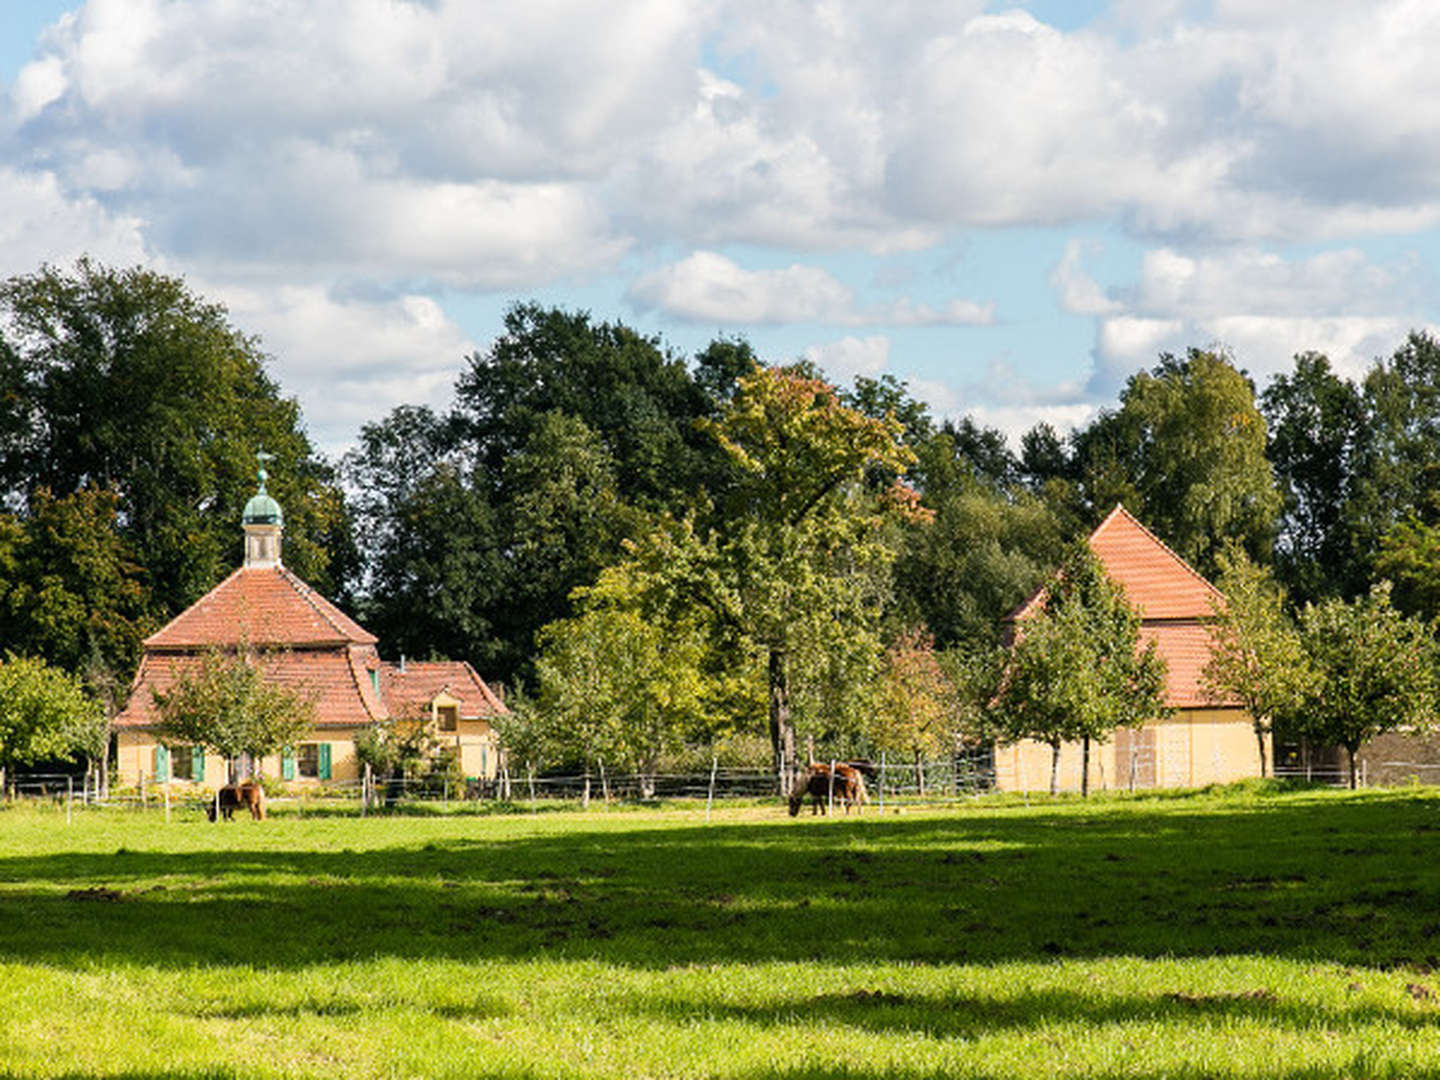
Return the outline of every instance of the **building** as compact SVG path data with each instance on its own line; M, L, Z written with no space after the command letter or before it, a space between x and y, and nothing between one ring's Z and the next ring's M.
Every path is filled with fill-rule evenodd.
M116 719L119 780L124 784L177 780L214 787L227 782L230 763L197 747L168 747L158 740L155 694L171 688L183 673L197 671L208 653L246 651L270 678L314 700L317 723L307 739L286 752L259 763L263 774L297 782L354 781L361 772L355 754L355 738L370 725L396 717L417 718L433 723L440 744L453 746L467 775L491 780L497 768L498 739L489 722L506 707L466 662L386 663L379 658L377 639L286 568L282 561L283 512L265 489L266 472L261 465L258 492L246 505L242 517L245 542L243 565L144 643L144 653L125 706Z
M1149 722L1139 729L1119 728L1112 742L1090 746L1090 789L1177 787L1222 783L1260 775L1260 759L1251 718L1237 702L1211 700L1200 679L1211 652L1210 624L1215 604L1223 604L1223 594L1118 504L1087 540L1101 565L1140 613L1142 640L1153 641L1167 665L1166 703L1176 711L1170 719ZM1049 790L1052 749L1046 744L1027 740L995 749L995 785L1002 790ZM1059 778L1063 790L1080 790L1082 753L1079 743L1062 745ZM1039 605L1043 591L1036 593L1009 618L1019 621Z

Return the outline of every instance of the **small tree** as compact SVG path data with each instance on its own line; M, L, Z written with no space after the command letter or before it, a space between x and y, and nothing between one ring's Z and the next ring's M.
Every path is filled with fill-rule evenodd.
M1239 700L1252 719L1259 755L1261 777L1266 775L1265 735L1272 730L1275 717L1293 715L1306 695L1311 677L1310 665L1299 634L1283 609L1284 595L1268 570L1253 563L1240 548L1232 546L1219 556L1221 575L1218 586L1225 595L1224 603L1215 603L1211 656L1202 672L1202 681L1212 700Z
M266 676L263 657L258 663L250 658L243 647L235 652L212 650L202 654L198 670L183 669L169 691L152 693L160 716L159 737L166 745L201 745L233 761L245 754L256 760L294 745L314 727L314 699L295 689L278 684Z
M1392 606L1389 582L1375 584L1367 595L1349 603L1336 599L1306 606L1301 616L1301 639L1315 674L1300 710L1298 727L1309 738L1345 747L1348 755L1350 788L1357 787L1356 753L1362 743L1384 733L1405 728L1420 728L1433 722L1437 690L1436 677L1437 647L1426 627L1416 618L1404 616Z
M1140 618L1085 544L1075 546L1046 590L1038 609L1021 619L994 711L1001 737L1011 740L1029 738L1049 744L1052 751L1051 793L1057 792L1060 748L1065 741L1082 742L1082 792L1088 794L1089 742L1107 740L1114 730L1164 716L1170 711L1163 701L1166 666L1152 642L1140 646Z
M86 735L104 722L100 708L85 692L79 680L37 658L8 656L0 665L0 791L4 791L7 771L17 765L52 758L71 757Z
M386 807L393 807L403 792L405 776L418 771L419 764L435 760L438 745L428 709L423 706L416 706L395 716L373 722L358 733L354 743L356 757L361 766L369 766L373 775L387 780Z
M879 749L907 754L915 764L919 795L925 795L924 762L926 756L953 749L953 723L955 716L955 687L936 656L930 636L917 632L901 636L886 652L870 733L872 743Z

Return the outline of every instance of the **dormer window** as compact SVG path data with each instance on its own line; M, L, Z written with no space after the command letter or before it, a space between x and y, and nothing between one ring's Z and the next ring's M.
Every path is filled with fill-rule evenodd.
M458 706L452 705L442 705L437 707L438 729L443 732L454 732L458 730Z

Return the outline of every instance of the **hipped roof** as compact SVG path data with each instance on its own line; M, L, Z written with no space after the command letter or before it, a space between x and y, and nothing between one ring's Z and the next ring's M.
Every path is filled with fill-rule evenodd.
M240 568L144 642L146 649L187 650L235 646L243 642L251 646L298 648L331 645L376 645L376 638L283 566L259 568Z
M386 702L394 715L401 716L420 708L427 708L442 692L459 701L459 715L468 720L505 714L508 710L468 663L463 661L407 661L402 665L384 661L381 668L381 686Z

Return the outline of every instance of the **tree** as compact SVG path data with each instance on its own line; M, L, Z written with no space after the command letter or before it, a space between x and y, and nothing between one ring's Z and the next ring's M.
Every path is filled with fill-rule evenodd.
M152 622L145 614L145 592L142 573L118 532L116 493L88 488L57 499L46 487L33 491L27 517L8 517L0 527L0 637L13 647L40 656L69 671L124 672L127 679L138 657L140 642Z
M1357 456L1366 438L1366 409L1358 387L1333 373L1326 357L1309 351L1295 356L1293 372L1275 376L1260 402L1269 427L1268 452L1283 499L1275 556L1277 574L1298 602L1329 595L1350 596L1362 591L1369 576L1365 553L1357 549L1351 525Z
M1437 645L1427 629L1419 620L1403 615L1392 606L1390 583L1380 582L1367 595L1349 603L1334 597L1306 607L1301 614L1301 639L1315 674L1296 721L1305 737L1344 747L1348 754L1350 787L1357 787L1356 753L1362 743L1383 733L1403 729L1421 729L1431 723L1436 702Z
M296 401L284 398L266 371L266 358L256 341L231 325L224 309L193 294L181 280L138 267L119 271L82 259L70 272L50 266L0 283L0 386L8 407L0 411L21 421L0 424L0 496L24 517L40 488L61 500L87 489L112 492L117 500L114 526L128 551L143 569L148 613L161 620L181 611L234 567L242 549L235 516L252 490L254 453L262 447L276 456L274 493L287 509L287 563L322 590L334 596L353 568L346 565L348 525L339 491L302 431Z
M1393 583L1395 604L1403 611L1433 623L1440 614L1440 522L1428 521L1414 513L1393 526L1381 539L1381 547L1374 560L1376 574ZM1437 507L1432 503L1428 510L1433 515Z
M876 750L904 753L914 761L920 795L925 795L924 762L926 757L955 750L956 689L935 653L932 641L924 633L910 632L892 643L886 651L880 685L868 734Z
M539 690L538 707L553 746L586 763L584 802L589 805L591 765L607 761L639 776L642 797L653 798L655 775L661 755L682 745L684 735L694 728L701 707L703 680L699 668L700 642L682 628L652 625L633 609L599 605L548 626L539 637L541 651L536 663Z
M1216 572L1220 538L1234 538L1255 558L1268 558L1281 503L1266 450L1266 424L1255 404L1252 382L1222 355L1191 348L1183 359L1164 354L1155 369L1132 376L1122 393L1120 410L1103 414L1075 440L1090 507L1097 509L1125 501L1189 562L1208 575Z
M315 705L312 697L267 678L264 656L252 658L243 644L237 652L210 650L200 655L198 667L181 669L169 691L153 692L160 719L158 735L167 745L205 745L231 762L247 755L255 761L299 742L314 726Z
M1298 632L1284 610L1284 594L1267 570L1251 562L1242 550L1234 546L1220 555L1221 575L1217 586L1224 595L1224 603L1215 603L1211 655L1202 672L1202 682L1215 701L1238 700L1251 717L1258 748L1261 777L1267 775L1265 741L1276 719L1293 716L1306 696L1311 675L1308 660Z
M1140 616L1126 601L1122 590L1108 577L1086 544L1076 544L1040 599L1038 606L1022 615L1015 628L1015 639L993 710L999 732L1006 741L1028 738L1047 743L1052 749L1051 793L1058 790L1060 747L1066 741L1083 742L1082 791L1088 793L1089 741L1105 741L1120 726L1136 726L1169 714L1164 698L1166 664L1152 641L1140 646Z
M863 484L867 469L891 470L899 476L915 459L903 444L898 420L871 418L842 404L834 389L823 381L780 369L758 368L742 380L721 418L708 426L734 465L738 478L716 521L714 537L688 561L705 570L705 595L720 620L764 656L773 763L786 790L795 761L795 732L791 700L792 660L806 644L839 635L852 643L873 642L880 601L899 542L885 531L891 523L925 517L914 492L898 480L879 494Z
M78 679L38 658L9 655L0 664L0 790L4 790L6 773L15 766L52 758L67 758L78 750L83 753L91 750L93 733L105 720L97 704L87 695Z

